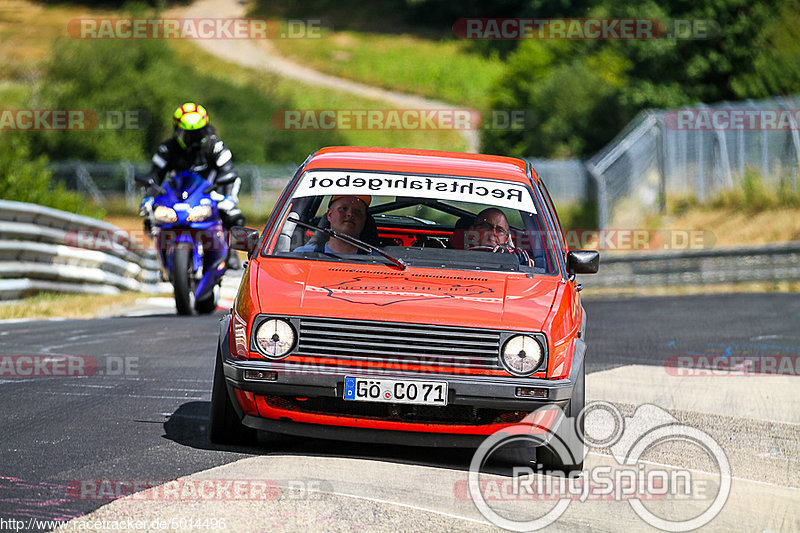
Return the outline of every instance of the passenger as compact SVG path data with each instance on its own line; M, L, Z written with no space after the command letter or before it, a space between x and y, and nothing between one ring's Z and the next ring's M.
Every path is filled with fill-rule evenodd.
M486 208L476 216L475 221L466 233L464 243L464 249L482 251L509 252L515 254L519 259L521 264L533 267L533 263L526 251L515 247L509 233L509 223L504 213L499 208Z
M367 209L371 202L371 196L365 195L361 196L343 195L332 196L325 215L332 230L360 239L364 230L367 219ZM358 253L359 249L353 245L336 238L332 237L326 241L310 242L293 250L297 252L353 253Z

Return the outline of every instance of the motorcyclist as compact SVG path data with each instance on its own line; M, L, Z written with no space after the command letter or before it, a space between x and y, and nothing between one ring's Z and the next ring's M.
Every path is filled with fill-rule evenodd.
M174 133L172 137L162 142L153 156L150 176L159 186L170 173L191 170L212 181L216 181L235 176L235 180L231 183L221 186L211 195L217 201L217 205L224 228L228 230L235 225L244 225L244 217L238 206L238 194L241 184L241 180L232 162L232 153L217 135L204 106L188 101L176 109L173 114ZM146 189L146 196L143 200L140 209L140 214L145 215L145 230L149 235L152 224L152 209L154 191ZM236 253L231 253L228 268L236 268L238 264Z

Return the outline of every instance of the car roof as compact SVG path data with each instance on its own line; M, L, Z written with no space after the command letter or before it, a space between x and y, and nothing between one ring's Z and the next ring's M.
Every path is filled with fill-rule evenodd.
M491 155L429 150L367 147L326 147L315 153L307 163L305 170L358 170L424 174L466 176L529 183L524 159ZM537 175L533 171L534 181Z

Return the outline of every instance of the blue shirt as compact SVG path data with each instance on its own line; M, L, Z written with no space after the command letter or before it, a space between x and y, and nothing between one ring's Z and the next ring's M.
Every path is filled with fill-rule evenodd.
M318 243L309 243L301 246L293 250L293 252L316 252L333 253L337 253L329 248L327 242L324 243L324 248L321 250L318 249Z
M349 253L347 252L337 252L329 248L327 241L326 241L322 250L319 249L319 243L309 243L301 246L294 249L293 252L318 252L336 254L345 253ZM368 255L381 255L375 251L371 251ZM348 252L350 253L360 253L362 250L357 250L356 252Z

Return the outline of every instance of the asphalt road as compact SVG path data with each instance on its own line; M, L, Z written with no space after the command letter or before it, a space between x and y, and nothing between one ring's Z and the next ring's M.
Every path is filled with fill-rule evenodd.
M165 315L77 321L0 322L0 356L39 356L38 361L47 369L46 356L74 356L76 376L0 377L0 399L3 403L0 444L0 530L6 529L2 519L29 520L33 518L63 520L86 514L110 501L81 498L70 490L99 479L134 480L151 485L247 458L293 459L307 466L309 457L365 460L390 471L409 465L426 465L445 473L464 473L471 453L367 444L357 445L309 439L269 441L248 449L212 446L205 437L219 315L187 318ZM621 371L633 364L661 369L675 354L735 356L800 355L800 334L797 330L800 297L793 294L742 294L587 301L589 358L586 371L590 374ZM800 459L797 424L759 421L756 413L745 420L718 413L689 416L683 413L685 423L702 424L718 439L726 439L732 464L752 465L755 451L779 441L781 449L762 455L757 468L767 485L777 481L781 487L798 487L797 466ZM752 480L759 477L742 466L736 473ZM789 517L790 531L797 527L797 517Z

